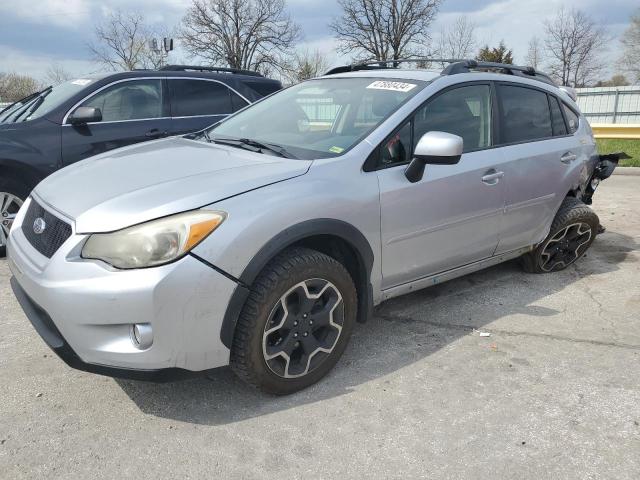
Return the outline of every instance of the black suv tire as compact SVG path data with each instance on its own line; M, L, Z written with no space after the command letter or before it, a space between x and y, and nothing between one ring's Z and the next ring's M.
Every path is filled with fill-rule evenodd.
M578 199L568 196L563 202L552 223L549 235L532 252L525 254L522 258L522 264L525 271L532 273L548 273L563 270L583 256L595 239L599 229L599 218L592 209Z
M265 392L279 395L292 393L316 383L330 371L344 352L356 321L357 307L357 293L351 277L345 267L332 257L311 249L295 247L284 251L271 260L255 281L238 320L231 351L230 365L241 379Z

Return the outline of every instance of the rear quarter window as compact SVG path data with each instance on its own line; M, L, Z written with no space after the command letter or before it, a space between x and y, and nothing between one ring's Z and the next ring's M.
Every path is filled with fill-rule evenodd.
M262 97L267 96L283 88L279 82L261 81L245 81L244 84L256 92Z
M552 120L553 134L555 136L560 136L567 135L567 127L566 127L559 101L556 97L549 95L549 99L551 107Z
M574 112L572 108L563 103L564 110L568 125L569 133L573 134L578 130L579 124L579 116Z

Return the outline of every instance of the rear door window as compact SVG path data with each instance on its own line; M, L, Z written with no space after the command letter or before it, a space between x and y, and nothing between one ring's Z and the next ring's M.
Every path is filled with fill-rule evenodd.
M238 109L240 103L236 101L235 109L232 103L231 90L224 84L212 81L191 79L173 79L169 81L171 96L171 109L173 117L183 117L217 115L224 115L229 114Z
M530 88L508 85L498 85L498 96L500 103L500 138L502 144L508 144L539 140L552 137L553 133L549 103L545 92Z
M153 119L162 117L163 96L162 81L158 79L151 79L147 80L136 80L121 82L110 86L83 102L81 106L99 108L102 114L102 122L108 122L132 120Z

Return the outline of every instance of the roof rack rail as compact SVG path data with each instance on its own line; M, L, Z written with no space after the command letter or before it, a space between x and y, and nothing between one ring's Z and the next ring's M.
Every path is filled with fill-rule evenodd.
M493 71L506 74L530 78L555 86L557 86L553 80L548 75L538 71L529 66L520 66L516 65L490 62L471 60L464 60L449 64L442 72L442 75L452 75L462 73L467 73L480 70L487 71Z
M391 69L399 68L399 65L403 63L450 64L442 70L442 75L450 75L462 73L467 73L480 70L485 71L495 72L534 79L550 85L557 86L555 82L546 74L538 71L532 67L482 61L457 59L444 59L424 57L417 57L413 58L409 58L379 61L371 61L336 67L325 73L327 75L364 70Z
M233 68L223 67L210 67L204 66L182 65L166 65L158 69L160 71L181 71L183 72L188 71L211 72L229 73L234 74L239 74L251 76L263 77L263 75L258 72L247 70Z
M437 63L450 63L461 62L464 60L458 59L444 59L424 57L411 57L409 58L394 59L388 60L376 61L374 60L335 67L326 72L324 75L329 75L364 70L389 69L399 68L399 65L403 63L422 63L426 64Z

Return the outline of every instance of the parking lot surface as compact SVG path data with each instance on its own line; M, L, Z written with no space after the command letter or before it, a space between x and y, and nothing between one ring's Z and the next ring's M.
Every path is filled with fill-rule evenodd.
M353 478L584 479L588 478L639 479L640 471L640 176L615 176L605 182L595 197L594 207L608 231L596 240L586 257L564 272L546 275L526 275L514 261L383 304L369 323L358 326L343 359L328 378L303 392L287 397L270 397L249 389L224 368L204 378L163 385L116 380L71 370L48 349L29 324L10 291L6 260L0 261L0 478L155 478L287 478Z

